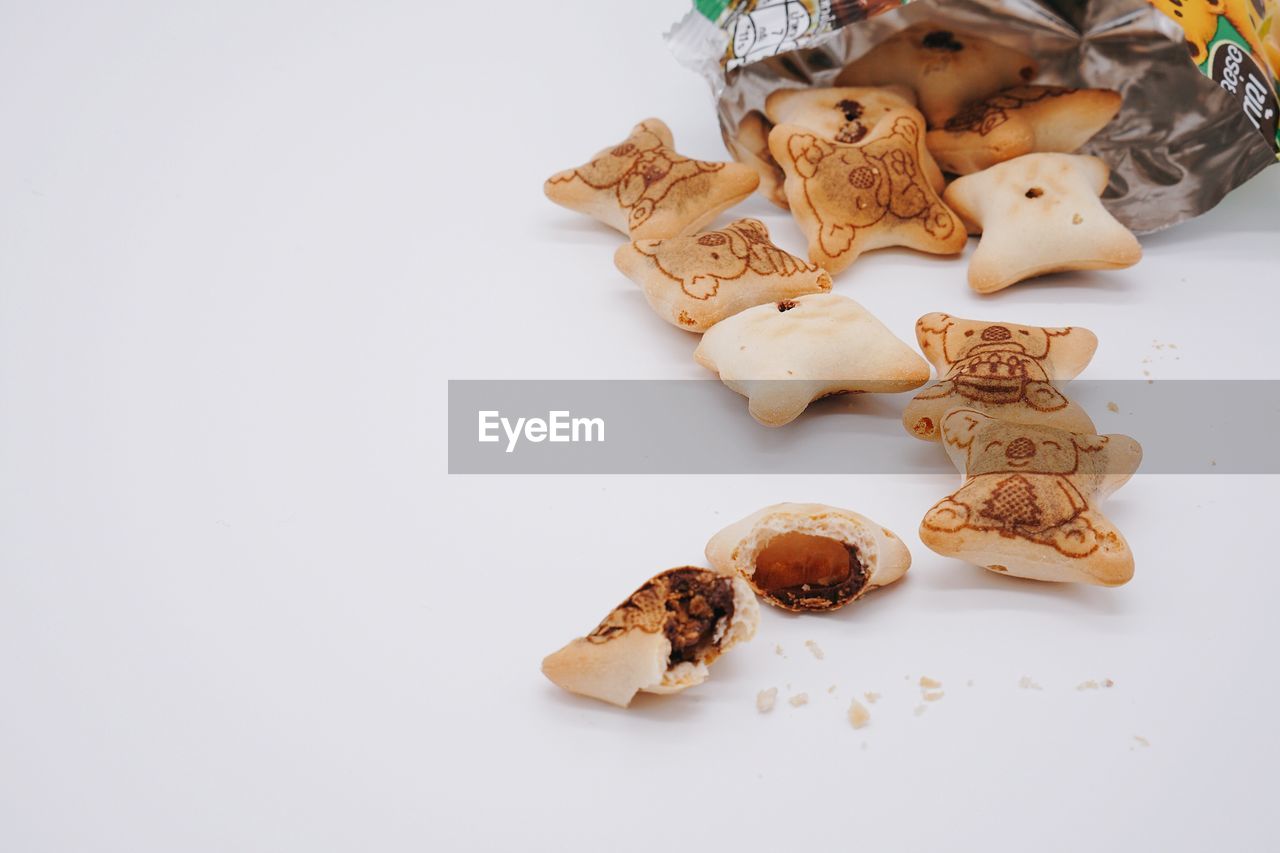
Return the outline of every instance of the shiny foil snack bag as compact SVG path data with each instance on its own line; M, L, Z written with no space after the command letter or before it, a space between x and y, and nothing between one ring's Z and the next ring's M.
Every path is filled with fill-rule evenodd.
M1274 69L1280 60L1280 0L910 0L695 0L695 8L666 35L675 57L710 81L725 142L739 162L773 164L767 149L749 141L760 136L765 98L777 89L831 86L845 66L899 31L921 22L977 35L1031 55L1041 63L1035 83L1113 89L1124 96L1119 115L1080 150L1103 158L1113 169L1104 202L1117 219L1136 232L1152 232L1199 215L1278 158L1280 121Z

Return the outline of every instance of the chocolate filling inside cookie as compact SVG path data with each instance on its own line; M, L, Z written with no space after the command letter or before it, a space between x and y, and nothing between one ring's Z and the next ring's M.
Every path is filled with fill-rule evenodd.
M751 580L762 594L784 607L795 610L820 610L840 606L857 596L868 580L868 573L856 547L834 539L792 531L775 536L757 556Z
M672 645L668 664L673 666L683 662L709 662L708 653L714 658L717 647L716 631L722 620L731 620L734 610L733 584L731 579L706 570L684 569L668 573L668 587L665 601L666 617L663 632Z

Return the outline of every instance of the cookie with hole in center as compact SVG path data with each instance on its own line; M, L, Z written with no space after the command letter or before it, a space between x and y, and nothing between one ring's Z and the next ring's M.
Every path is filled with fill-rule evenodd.
M864 251L899 246L935 254L955 254L963 250L968 238L962 223L933 189L922 166L924 127L916 110L898 110L881 119L860 144L848 145L828 141L810 130L794 125L778 125L770 134L770 150L786 175L785 189L793 216L809 242L809 258L834 274L852 264Z
M1058 86L1017 86L971 103L926 135L926 146L943 170L958 175L970 174L1024 154L1036 152L1073 153L1115 117L1121 106L1121 94L1110 89L1074 89Z
M703 336L694 355L696 362L717 374L727 387L748 398L750 415L765 426L782 426L796 419L815 399L838 394L871 392L894 393L914 389L928 381L930 373L927 363L862 306L849 298L824 292L749 308L712 326Z
M754 636L759 620L759 606L748 585L739 578L693 566L668 570L651 578L615 609L587 636L576 639L543 660L542 670L549 680L566 690L626 708L638 691L670 695L701 683L709 676L708 667L727 649Z
M1075 377L1087 365L1097 348L1097 337L1090 330L1077 327L1043 327L962 319L943 313L931 313L920 318L915 326L919 347L938 373L939 380L923 388L904 409L902 423L909 433L924 440L940 441L939 425L948 410L967 407L1008 421L1053 426L1073 432L1092 433L1096 428L1086 412L1059 390L1059 384Z
M718 532L706 545L706 558L717 571L738 574L766 603L795 612L836 610L858 599L871 590L899 580L910 567L911 559L907 546L894 533L854 511L812 503L780 503L758 511Z
M838 86L873 86L889 84L905 85L916 92L920 108L931 126L939 126L969 103L1003 89L1031 82L1038 69L1036 61L1018 51L979 37L925 22L899 32L847 66L835 80Z
M642 288L651 307L662 319L689 331L702 332L718 322L752 306L831 290L831 276L817 265L791 255L771 242L766 225L757 219L740 219L717 230L659 240L634 241L619 248L615 254L615 266Z
M748 197L756 188L760 179L750 167L741 164L695 160L676 153L671 132L659 119L648 119L635 126L625 141L600 151L588 163L555 174L544 183L544 193L557 204L593 217L634 239L659 239L695 231L710 222L722 211Z
M1134 557L1122 535L1098 509L1098 502L1125 483L1137 469L1142 457L1141 445L1129 436L1082 434L1040 425L1020 424L993 418L969 408L950 411L942 421L943 447L964 478L963 486L928 510L918 531L922 542L932 550L1004 574L1039 580L1117 586L1132 578Z
M773 92L766 98L765 113L773 125L786 124L803 127L830 141L845 144L857 144L873 131L879 122L903 111L917 111L914 93L901 85L877 88L859 87L784 89ZM941 171L926 147L922 152L921 165L926 179L935 192L941 193L946 185Z
M1105 209L1099 198L1108 184L1109 169L1105 162L1093 156L1051 153L1027 154L951 182L943 198L982 237L969 262L968 281L973 290L984 294L997 291L1029 278L1058 271L1117 269L1131 266L1141 260L1142 250L1137 238Z

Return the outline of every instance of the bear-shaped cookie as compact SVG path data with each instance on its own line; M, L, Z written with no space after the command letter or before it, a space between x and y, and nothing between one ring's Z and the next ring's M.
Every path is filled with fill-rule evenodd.
M918 529L922 543L939 554L955 557L999 573L1040 580L1116 586L1131 580L1134 569L1133 555L1119 530L1097 509L1097 503L1128 480L1141 462L1141 446L1129 436L1080 434L1050 427L1010 423L967 408L948 412L942 423L943 445L965 479L962 487L930 508Z

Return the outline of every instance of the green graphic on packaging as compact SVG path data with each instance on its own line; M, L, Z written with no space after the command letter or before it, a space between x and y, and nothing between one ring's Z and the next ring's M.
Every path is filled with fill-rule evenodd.
M1208 42L1204 61L1198 65L1201 72L1213 80L1236 101L1246 118L1276 149L1280 151L1280 111L1273 79L1254 53L1249 41L1225 18L1221 18L1213 38Z
M1241 28L1256 29L1252 20L1240 8L1239 0L1149 0L1152 6L1182 26L1192 62L1237 101L1243 113L1276 150L1280 151L1280 106L1277 102L1275 79L1261 58L1260 40L1273 23L1269 17L1260 25L1261 32L1252 39L1242 34ZM729 37L722 63L727 70L806 46L817 37L914 0L695 0L695 9Z

